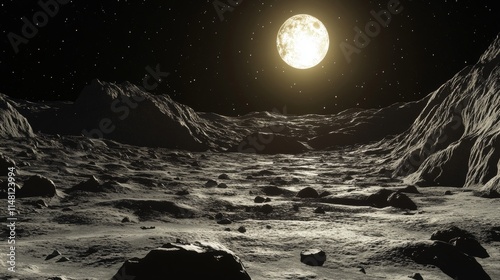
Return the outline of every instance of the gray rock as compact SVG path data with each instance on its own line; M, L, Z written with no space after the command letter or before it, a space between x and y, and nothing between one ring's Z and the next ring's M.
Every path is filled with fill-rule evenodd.
M159 248L151 250L143 259L135 258L131 259L125 262L113 278L116 279L153 280L174 279L206 279L229 280L249 280L251 279L240 260L235 254L222 246L218 244L210 243L198 243L190 244L169 243Z
M305 250L300 253L300 260L301 262L310 266L322 266L326 260L326 254L323 250L319 249L308 249L310 250Z

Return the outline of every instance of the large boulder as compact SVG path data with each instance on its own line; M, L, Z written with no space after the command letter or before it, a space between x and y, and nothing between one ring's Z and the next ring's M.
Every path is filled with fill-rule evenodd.
M37 196L46 197L52 197L56 195L56 187L53 181L43 176L38 175L34 175L24 182L23 186L20 190L18 196L21 197L39 197Z
M218 244L197 242L193 244L177 243L169 243L161 247L150 251L143 259L134 258L126 261L113 278L113 280L124 279L144 280L183 279L207 279L230 280L249 280L251 279L239 258L229 250Z
M433 265L441 269L447 275L456 280L491 280L490 276L486 273L480 264L472 257L462 252L454 246L448 243L440 241L426 241L407 245L402 250L403 254L417 263L425 265Z

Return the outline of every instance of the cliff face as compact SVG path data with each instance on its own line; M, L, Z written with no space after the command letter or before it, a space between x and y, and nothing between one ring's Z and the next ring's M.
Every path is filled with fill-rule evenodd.
M465 68L430 95L426 106L408 131L401 136L400 141L396 146L393 156L400 159L394 165L396 175L407 175L408 182L423 185L441 185L460 186L476 188L483 186L487 189L494 189L499 190L500 176L498 171L500 167L500 99L499 90L500 70L499 66L500 58L500 37L495 40L476 64Z
M23 116L8 102L8 98L2 94L0 94L0 137L33 137L35 136L31 127L27 119Z

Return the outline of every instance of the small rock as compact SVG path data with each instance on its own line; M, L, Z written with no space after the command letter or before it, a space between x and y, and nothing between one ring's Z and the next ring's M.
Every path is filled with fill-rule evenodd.
M49 260L62 254L57 250L55 250L45 258L45 260Z
M424 280L420 273L415 273L411 276L407 276L410 278L417 280Z
M402 193L401 193L396 192L391 194L387 200L387 201L389 205L390 206L402 209L417 210L417 206L416 205L409 197Z
M73 211L73 209L69 207L66 207L61 210L64 212L68 212Z
M322 266L326 260L326 253L320 249L308 249L310 250L305 250L300 253L300 261L305 264L311 266Z
M321 197L325 197L331 195L332 195L332 193L328 191L324 191L318 196Z
M226 174L220 174L218 177L218 179L230 179L228 175Z
M449 190L448 190L444 192L444 195L452 195L453 193Z
M144 230L155 229L155 226L150 226L148 227L144 226L139 227Z
M299 205L295 204L293 206L293 210L298 212L300 209Z
M217 186L219 184L216 181L212 180L208 180L205 184L204 186L208 188L212 188Z
M273 227L270 225L266 225L266 229L271 229Z
M221 183L217 185L217 188L228 188L227 184L223 183Z
M265 202L265 198L261 196L257 196L254 198L254 202L257 203L261 203Z
M123 223L130 223L130 218L129 217L125 217L120 221Z
M42 199L38 200L35 202L35 206L36 205L43 207L48 207L47 203Z
M217 223L223 225L231 224L232 222L231 220L227 218L225 218L218 220Z
M229 228L226 228L223 230L228 232L232 230Z
M176 192L176 195L183 196L188 195L190 194L188 190L184 189L182 190L180 190Z
M314 213L320 214L324 214L326 213L324 209L320 206L321 207L317 207L314 211Z
M239 232L241 233L245 233L246 232L246 228L244 226L240 226L238 229Z
M215 215L215 219L219 220L224 218L224 215L222 213L218 213Z
M265 194L269 196L278 196L284 194L284 190L276 186L267 186L262 189Z
M268 204L266 204L261 207L260 207L259 211L265 214L270 214L274 210L272 206Z
M366 270L362 267L359 267L359 271L363 273L364 274L366 274Z
M271 198L267 197L266 199L265 197L265 202L271 202Z
M62 257L55 262L65 262L70 261L70 259L66 257Z
M407 193L418 194L420 193L417 188L417 187L413 185L410 185L402 189L397 190L400 192Z
M296 196L302 198L318 198L319 196L318 192L314 189L310 187L307 187L298 192Z

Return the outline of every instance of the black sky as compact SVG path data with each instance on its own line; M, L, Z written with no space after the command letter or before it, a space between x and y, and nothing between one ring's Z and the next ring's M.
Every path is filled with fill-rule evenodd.
M494 4L498 1L447 0L428 1L400 0L401 13L392 16L389 26L382 29L359 54L352 54L350 64L340 50L341 41L353 44L355 26L362 29L373 19L369 12L385 9L391 0L378 1L328 0L243 0L230 11L224 13L222 22L211 0L186 0L180 1L150 0L68 1L59 0L59 8L33 36L19 45L17 54L9 40L9 33L22 36L23 16L33 23L33 16L44 9L39 4L52 1L4 0L0 2L1 13L0 92L14 97L32 100L74 100L86 84L95 78L115 82L130 81L139 85L148 72L145 67L155 68L158 64L161 71L170 73L152 93L168 93L175 100L188 105L199 111L209 111L229 115L243 114L252 111L270 111L287 106L287 113L333 113L354 106L367 108L385 106L395 102L419 99L438 87L466 65L475 63L500 30L499 11ZM289 17L302 13L313 15L324 23L330 33L330 49L324 61L314 68L307 70L295 70L281 60L276 50L276 33L283 22ZM235 1L220 0L221 4Z

